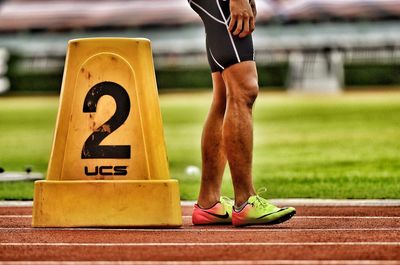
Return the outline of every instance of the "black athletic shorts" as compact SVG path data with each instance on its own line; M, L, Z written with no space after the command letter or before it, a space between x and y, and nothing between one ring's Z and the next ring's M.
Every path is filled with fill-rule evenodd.
M254 61L254 49L251 34L243 38L236 36L229 32L228 27L230 20L230 15L229 0L188 0L193 10L197 12L203 21L205 27L207 56L212 72L221 72L226 68L234 64L244 61Z

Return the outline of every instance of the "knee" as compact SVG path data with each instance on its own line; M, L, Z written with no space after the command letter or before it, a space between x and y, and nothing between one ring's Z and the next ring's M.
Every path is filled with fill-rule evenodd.
M258 83L255 79L255 81L251 81L246 87L246 89L244 97L246 105L250 108L252 108L258 95L259 91L259 88Z
M228 101L247 106L251 110L253 106L258 95L259 89L257 79L253 79L251 80L247 80L243 82L238 86L241 89L236 89L228 92Z

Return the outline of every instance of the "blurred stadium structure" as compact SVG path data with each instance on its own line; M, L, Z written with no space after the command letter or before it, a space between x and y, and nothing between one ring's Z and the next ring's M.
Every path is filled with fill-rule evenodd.
M400 85L400 0L256 0L258 9L257 26L254 38L261 85L286 87L292 90L311 91L338 92L345 86L358 85ZM0 48L5 50L3 54L10 53L8 77L11 83L11 90L32 86L38 86L33 90L44 90L35 78L46 73L53 73L53 78L48 77L39 79L42 85L46 79L49 87L59 88L67 42L70 38L103 36L138 37L146 37L152 40L159 87L191 87L192 82L197 82L195 86L207 86L210 81L194 80L188 70L207 69L204 42L204 31L198 17L190 8L186 0L121 0L117 1L105 0L93 1L73 0L49 1L39 0L7 0L0 3ZM0 77L2 56L0 51ZM3 55L3 63L7 56Z
M6 49L2 48L0 48L0 94L5 93L9 88L9 81L5 75L7 71L8 65L7 66L8 57L8 53Z

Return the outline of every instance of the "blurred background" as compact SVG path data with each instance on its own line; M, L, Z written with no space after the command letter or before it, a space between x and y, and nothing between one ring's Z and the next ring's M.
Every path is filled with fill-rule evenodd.
M0 73L3 77L0 86L0 93L8 90L33 92L59 91L60 87L67 41L73 38L103 36L144 37L152 39L159 88L202 88L211 86L205 54L203 28L198 16L192 11L185 0L137 0L113 1L63 0L59 1L19 0L4 0L0 5ZM254 37L261 86L282 90L291 89L313 91L335 92L354 87L377 86L394 86L400 84L400 0L341 0L337 1L317 0L258 0L257 28Z
M254 173L257 186L271 186L271 197L381 198L400 198L400 160L398 156L400 132L400 0L257 0L257 28L253 35L261 89L255 113L256 127ZM35 170L45 173L49 155L64 64L67 41L74 38L93 37L145 37L151 40L169 153L172 176L181 180L181 194L184 199L195 199L198 187L200 171L200 140L201 130L211 98L211 80L205 53L204 30L200 19L190 8L186 0L46 0L0 0L0 95L0 148L0 166L8 170L18 170L29 165ZM0 183L0 198L30 198L31 184ZM224 189L227 194L232 194L229 177L225 177ZM283 188L288 183L293 186Z

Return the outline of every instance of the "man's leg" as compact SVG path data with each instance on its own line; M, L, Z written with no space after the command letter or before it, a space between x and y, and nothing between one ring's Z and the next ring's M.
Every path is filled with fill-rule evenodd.
M227 90L227 106L223 126L223 140L232 177L235 196L235 204L238 206L246 202L249 197L256 194L252 181L252 163L253 141L253 133L252 110L253 105L258 94L258 86L256 65L254 61L245 61L231 66L224 70L222 74Z
M220 192L223 174L226 164L226 157L222 137L222 128L226 105L226 88L220 72L212 72L213 88L213 101L206 121L203 129L202 140L202 176L200 192L198 200L198 203L201 207L206 208L213 206L220 198Z

